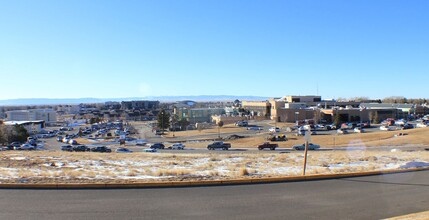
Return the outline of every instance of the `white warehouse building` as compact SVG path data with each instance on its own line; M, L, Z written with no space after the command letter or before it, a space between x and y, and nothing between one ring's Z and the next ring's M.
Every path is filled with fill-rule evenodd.
M3 123L7 126L9 126L20 125L24 127L30 135L39 133L44 127L45 129L45 122L41 120L39 121L6 121Z
M38 121L42 120L48 123L56 122L57 120L57 112L51 109L30 109L28 110L20 110L10 111L6 112L8 122L9 121Z

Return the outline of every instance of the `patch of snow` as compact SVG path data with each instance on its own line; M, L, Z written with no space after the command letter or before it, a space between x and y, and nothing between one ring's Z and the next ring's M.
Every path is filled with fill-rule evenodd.
M27 158L25 157L10 157L11 160L15 160L19 161L23 160L27 160Z
M295 174L301 172L302 172L302 167L292 166L288 166L286 167L279 167L269 168L266 170L262 172L259 173L264 174L271 174L275 173L278 174L282 174L286 175Z
M400 166L400 168L405 169L412 168L416 168L429 167L429 163L425 162L424 162L412 161L414 162L409 162L404 165Z

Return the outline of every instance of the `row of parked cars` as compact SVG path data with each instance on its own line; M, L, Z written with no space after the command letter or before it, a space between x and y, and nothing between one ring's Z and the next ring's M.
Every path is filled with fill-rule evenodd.
M60 142L66 143L69 144L74 145L78 144L76 140L72 138L74 138L78 136L76 135L66 135L65 137L59 136L57 136L57 141Z
M185 146L185 144L179 143L175 143L169 146L170 147L164 147L166 146L162 143L156 143L148 145L150 149L165 149L180 150L184 150Z
M24 143L18 142L13 142L10 144L4 147L1 147L0 149L1 151L14 150L25 150L27 151L38 150L42 148L36 144L38 143L34 140L29 142Z
M220 141L217 141L213 143L208 145L207 148L209 150L215 150L217 149L228 150L231 148L231 144ZM258 149L261 150L267 149L274 150L277 148L278 148L278 144L267 142L264 143L257 146ZM311 150L316 150L320 148L320 145L310 143L308 149ZM298 145L292 146L292 149L297 150L305 150L305 144L301 144L303 145Z
M93 147L91 148L84 145L79 145L75 146L71 145L64 145L66 146L62 146L61 149L62 151L75 152L94 152L109 153L113 151L109 148L105 146L99 146Z
M62 151L73 152L94 152L107 153L111 153L112 151L113 150L105 146L98 146L90 148L90 147L83 145L79 145L75 146L71 145L64 145L66 146L62 146L61 149ZM129 149L124 147L120 147L115 150L116 153L132 153L133 151ZM157 152L157 149L164 149L162 148L147 148L142 150L144 151L142 152Z

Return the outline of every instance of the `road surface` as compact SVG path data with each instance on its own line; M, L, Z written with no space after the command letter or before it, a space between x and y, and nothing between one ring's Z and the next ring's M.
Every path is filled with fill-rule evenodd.
M301 182L251 185L175 188L167 188L108 190L0 190L0 219L12 219L16 220L27 219L74 219L114 220L121 219L268 219L377 219L401 215L429 210L429 171L418 172L343 179Z

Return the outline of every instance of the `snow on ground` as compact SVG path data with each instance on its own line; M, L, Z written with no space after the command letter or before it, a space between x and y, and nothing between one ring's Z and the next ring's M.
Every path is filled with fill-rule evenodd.
M9 159L14 160L25 160L28 158L24 157L12 157Z
M428 167L429 167L429 163L425 162L412 161L414 162L409 162L404 165L400 166L401 169L415 168Z
M273 177L302 175L303 155L300 151L287 154L271 153L252 154L244 153L219 154L215 153L205 154L183 154L165 153L161 154L139 153L124 155L115 154L73 153L73 154L53 152L23 152L19 154L5 153L0 161L0 182L27 181L36 178L66 182L83 181L90 182L106 180L159 181L177 179L224 179L239 178L248 176L255 177ZM306 174L327 174L394 169L404 169L418 167L429 167L429 152L425 151L415 152L390 151L370 152L366 151L358 152L309 152Z

